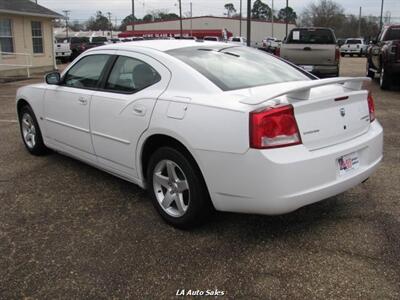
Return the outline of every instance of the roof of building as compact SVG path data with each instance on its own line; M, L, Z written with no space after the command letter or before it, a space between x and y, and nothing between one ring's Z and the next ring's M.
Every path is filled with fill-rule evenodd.
M109 49L110 50L133 50L138 47L143 48L148 48L164 52L170 50L188 47L215 47L222 46L220 47L238 46L235 44L231 44L223 42L206 41L184 40L147 40L145 41L136 41L123 43L111 44L93 48L87 51L96 51Z
M53 11L35 3L29 0L0 0L0 13L6 13L24 15L38 16L42 17L55 18L63 18L63 16Z

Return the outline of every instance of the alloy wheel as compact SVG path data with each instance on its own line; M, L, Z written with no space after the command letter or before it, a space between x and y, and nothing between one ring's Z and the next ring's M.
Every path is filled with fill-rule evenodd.
M26 113L24 113L22 117L22 132L24 140L27 146L31 149L35 147L36 143L36 129L32 118L30 114Z
M182 217L186 212L190 203L190 191L187 179L183 171L174 161L164 159L158 162L153 172L153 189L160 207L169 215L176 218Z

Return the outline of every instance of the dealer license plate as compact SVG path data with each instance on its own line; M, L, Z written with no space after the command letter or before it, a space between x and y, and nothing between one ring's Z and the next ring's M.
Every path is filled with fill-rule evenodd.
M339 174L342 175L343 175L353 170L358 168L360 164L358 156L359 155L355 152L343 156L339 158L338 159Z

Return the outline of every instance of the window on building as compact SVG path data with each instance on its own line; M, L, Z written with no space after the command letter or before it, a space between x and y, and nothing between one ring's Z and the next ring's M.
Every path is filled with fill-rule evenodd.
M32 37L33 49L33 53L43 53L43 42L42 27L42 23L38 21L33 21L31 22L32 32Z
M12 24L11 19L0 19L0 51L3 52L7 52L9 53L14 52L14 48L12 32Z

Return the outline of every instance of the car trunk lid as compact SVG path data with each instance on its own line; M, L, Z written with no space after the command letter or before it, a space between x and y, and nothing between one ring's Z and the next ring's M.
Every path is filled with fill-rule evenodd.
M252 96L243 99L239 102L256 106L255 109L267 106L274 106L278 104L292 104L302 141L302 142L308 149L313 150L331 146L351 139L363 134L368 131L370 125L368 101L368 91L361 89L363 81L369 79L365 78L335 78L331 79L314 80L299 82L290 82L255 88L251 89ZM268 93L270 97L262 97L263 93Z

